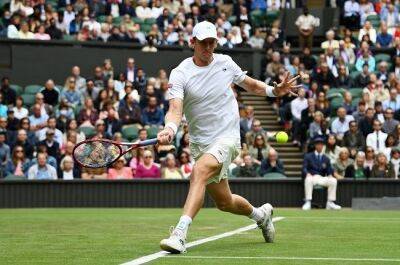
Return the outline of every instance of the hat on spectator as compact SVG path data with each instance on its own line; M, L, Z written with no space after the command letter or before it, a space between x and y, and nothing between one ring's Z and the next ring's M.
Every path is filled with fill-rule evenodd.
M321 143L325 143L325 140L323 136L318 136L318 135L314 137L313 142L314 144Z
M217 31L215 25L207 21L203 21L201 22L196 24L194 28L193 29L192 37L197 39L201 41L207 38L212 38L217 39Z

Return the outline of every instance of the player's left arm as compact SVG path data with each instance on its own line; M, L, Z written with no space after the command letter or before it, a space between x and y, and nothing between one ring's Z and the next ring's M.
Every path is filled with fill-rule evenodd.
M243 81L238 85L242 87L247 91L261 96L277 97L281 97L289 93L297 96L296 91L303 85L297 85L296 81L300 76L300 75L290 78L289 72L286 72L282 81L278 84L274 81L274 86L270 86L263 82L250 77L246 75Z

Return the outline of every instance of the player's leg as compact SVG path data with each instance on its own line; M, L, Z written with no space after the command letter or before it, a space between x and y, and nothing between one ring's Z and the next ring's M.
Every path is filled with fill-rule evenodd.
M227 179L223 179L218 183L214 182L207 185L207 191L210 195L214 201L218 209L235 214L247 216L251 219L255 221L262 230L266 242L272 243L275 235L275 231L272 220L273 211L273 207L268 203L265 204L258 208L253 207L248 201L248 200L237 194L232 194Z
M161 249L174 253L181 253L185 251L185 242L188 229L193 219L201 208L204 201L205 191L208 180L216 175L218 175L221 169L221 164L217 161L215 157L209 154L205 153L197 160L190 177L190 183L189 192L184 207L183 214L175 228L168 239L163 239L160 243Z
M207 191L210 195L214 201L216 205L219 210L229 212L235 214L241 215L250 216L252 212L254 207L244 198L239 195L232 194L226 178L217 183L214 182L207 185ZM263 217L261 215L260 219Z

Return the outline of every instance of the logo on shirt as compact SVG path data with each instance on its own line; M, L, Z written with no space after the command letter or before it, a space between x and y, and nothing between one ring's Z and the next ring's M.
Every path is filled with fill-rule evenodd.
M173 86L174 85L169 83L167 86L167 89L171 89Z
M224 68L221 70L225 72L227 69L228 68Z

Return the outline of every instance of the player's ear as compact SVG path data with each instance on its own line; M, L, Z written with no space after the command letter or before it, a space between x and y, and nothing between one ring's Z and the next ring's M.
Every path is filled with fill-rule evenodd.
M194 49L195 42L195 38L193 37L191 38L190 39L189 47L193 49Z

